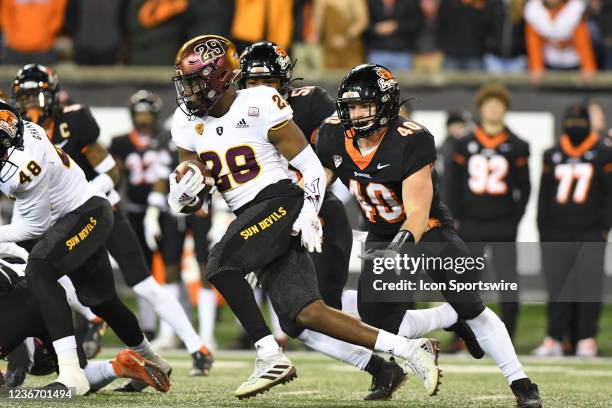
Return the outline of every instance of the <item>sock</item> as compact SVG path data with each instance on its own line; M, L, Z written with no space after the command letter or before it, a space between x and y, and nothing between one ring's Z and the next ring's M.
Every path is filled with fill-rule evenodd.
M494 312L487 307L483 312L475 318L466 321L475 334L477 340L484 351L496 362L502 373L509 383L519 379L527 377L517 356L507 330L504 324Z
M154 310L153 305L146 299L142 297L138 296L137 298L138 312L138 319L141 326L145 331L155 333L156 331L157 319Z
M145 338L141 343L135 346L131 346L129 347L138 353L143 357L146 359L151 360L155 357L155 352L151 349L150 344L146 338Z
M243 326L250 340L255 343L264 337L271 334L269 329L264 320L260 310L256 303L252 289L240 271L236 270L227 270L213 276L209 280L222 295L232 310Z
M104 387L110 383L115 379L119 377L114 370L110 361L94 361L88 363L84 370L88 381L92 389L98 390Z
M457 321L458 316L454 309L446 303L440 306L432 308L416 310L407 310L401 323L398 331L398 335L410 338L419 338L432 331L449 327Z
M360 319L357 303L357 290L344 290L342 294L342 311L346 313L350 314L359 319Z
M198 295L198 310L199 324L200 338L208 348L216 348L216 343L214 333L217 301L215 292L211 289L207 288L200 288Z
M268 296L267 303L269 312L270 322L272 328L272 332L275 338L284 338L288 337L286 333L282 330L278 316L275 311Z
M387 353L404 358L403 356L408 352L406 349L407 339L393 334L383 330L379 330L379 333L376 340L374 348L375 350Z
M133 287L134 291L140 296L147 299L153 306L155 311L166 324L170 325L163 330L170 330L178 335L185 345L190 354L201 348L203 344L193 327L178 300L180 288L178 283L173 284L169 284L163 287L152 278L154 277L149 277ZM160 323L160 335L163 326ZM174 293L169 293L168 289Z
M91 311L91 309L81 304L76 294L76 291L72 282L68 276L64 275L58 281L64 289L66 293L66 297L69 305L72 310L78 313L84 317L87 321L91 322L98 317Z
M158 336L161 338L168 338L174 336L174 331L171 326L164 318L160 319ZM178 283L168 283L162 287L166 292L166 296L171 297L178 300L179 296L180 288Z
M373 352L363 347L354 345L328 336L321 333L305 329L298 337L304 344L311 348L337 360L350 364L362 370L366 369L367 364L372 358Z
M377 375L383 367L385 362L385 360L381 357L376 354L372 353L371 354L371 358L368 362L364 369L364 370L373 376Z
M266 358L270 356L278 353L281 348L280 347L274 338L271 334L270 334L255 342L255 347L258 358Z

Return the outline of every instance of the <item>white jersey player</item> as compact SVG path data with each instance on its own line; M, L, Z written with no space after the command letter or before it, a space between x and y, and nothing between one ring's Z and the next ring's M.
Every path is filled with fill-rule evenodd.
M190 40L181 47L175 61L176 69L174 77L179 107L172 128L173 139L179 149L181 161L197 159L207 164L215 180L215 184L237 217L228 228L224 236L211 251L207 266L207 278L218 289L239 319L257 350L256 370L233 394L240 399L251 397L295 378L296 369L279 347L267 327L244 275L256 270L260 282L269 295L285 331L289 334L302 326L338 339L405 358L419 374L430 395L437 392L439 380L435 342L428 339L409 340L366 325L339 311L326 306L321 299L312 262L301 245L311 251L321 251L322 229L318 215L326 185L322 165L301 131L291 119L292 111L288 104L275 89L263 87L239 91L232 87L240 72L235 45L225 38L213 35L204 35ZM197 171L187 172L178 183L173 173L170 177L169 204L174 210L189 213L201 207L200 191L204 188L204 175L194 166ZM303 190L290 181L287 171L287 162L302 173L304 184ZM301 243L293 237L301 234Z
M64 292L56 283L62 275L70 276L80 300L108 323L126 344L161 366L167 365L151 351L133 313L122 304L115 291L110 263L105 243L112 227L112 209L105 197L98 194L86 180L84 173L63 151L52 144L42 128L30 122L22 121L18 111L0 100L0 191L15 200L15 208L19 215L11 224L0 226L0 243L25 241L31 248L25 270L28 289L37 300L40 313L58 358L59 376L47 389L63 389L73 386L77 395L85 394L90 388L77 355L72 317Z

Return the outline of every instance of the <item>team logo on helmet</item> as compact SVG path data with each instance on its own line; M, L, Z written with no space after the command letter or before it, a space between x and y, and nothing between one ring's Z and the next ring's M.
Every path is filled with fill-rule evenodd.
M276 61L283 70L285 70L291 63L290 57L288 55L285 50L280 47L275 47L275 52L278 56Z
M223 56L225 53L225 49L220 41L216 39L209 39L203 43L198 45L194 48L194 52L200 55L201 62L204 62L216 58Z
M381 91L385 91L397 85L397 82L391 72L383 68L376 68L376 72L379 77L377 82L379 87Z
M0 130L4 131L11 139L15 139L17 136L19 119L17 117L13 112L6 110L0 110Z

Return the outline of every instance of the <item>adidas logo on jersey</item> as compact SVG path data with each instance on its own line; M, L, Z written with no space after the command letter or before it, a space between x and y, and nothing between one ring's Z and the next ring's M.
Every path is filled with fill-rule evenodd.
M249 128L249 126L246 122L244 118L243 118L234 126L237 128Z

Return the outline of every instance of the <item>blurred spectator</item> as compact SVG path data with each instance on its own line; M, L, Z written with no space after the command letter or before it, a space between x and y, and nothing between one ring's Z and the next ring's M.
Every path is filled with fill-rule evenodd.
M592 78L596 70L596 65L590 37L584 16L585 4L583 0L529 0L525 8L526 35L529 69L533 83L538 84L543 78L545 69L560 70L574 70L580 67L583 80L587 81Z
M529 145L506 126L506 114L511 105L511 94L505 86L498 84L489 84L481 87L476 94L475 99L479 112L479 122L473 131L455 143L449 193L449 205L459 227L457 232L475 254L484 254L485 246L490 246L493 256L493 260L488 259L488 267L492 266L498 281L518 282L516 248L514 244L516 240L518 225L525 211L531 189L528 165ZM501 317L511 338L514 334L519 313L518 292L500 291L501 303Z
M315 42L321 39L323 44L324 64L325 68L336 68L349 69L364 62L364 45L361 37L368 24L368 12L366 0L314 0L314 20Z
M450 170L452 167L453 157L453 153L455 149L456 142L464 137L468 133L467 121L461 112L452 111L447 113L446 130L446 136L442 144L437 151L438 157L435 163L435 168L438 175L438 182L441 199L444 203L448 203L449 190L450 186Z
M191 38L205 34L214 34L223 36L229 38L231 35L230 31L234 14L234 2L226 0L193 0L189 2L189 7L188 11L189 19L187 26L187 38Z
M485 54L484 62L486 70L494 73L511 72L516 73L526 71L527 66L527 62L525 46L525 25L523 17L523 12L525 0L490 0L487 6L487 12L490 16L488 19L489 28L486 43L487 54Z
M431 73L440 72L443 59L443 55L438 46L438 36L437 32L438 22L439 0L420 0L420 7L423 18L423 22L420 30L417 34L416 43L416 54L413 59L413 67L415 72Z
M321 46L316 43L316 36L314 30L313 18L314 10L314 0L294 0L294 24L293 43L291 51L292 56L299 62L299 67L306 72L315 71L320 69L322 65L322 59Z
M391 70L409 70L412 66L412 54L415 48L415 34L419 31L423 21L419 4L419 0L368 0L368 6L370 23L365 33L367 52L367 59L369 63L380 64Z
M612 129L608 128L606 121L605 113L601 104L595 101L591 100L587 100L586 105L588 109L591 126L592 131L603 137L612 137Z
M590 0L588 3L588 26L595 53L598 66L600 70L612 70L612 0Z
M0 4L0 23L4 36L4 44L3 63L20 65L28 63L53 64L57 62L57 56L53 49L54 44L59 32L63 26L66 8L66 0L41 0L37 1L9 0L2 0Z
M567 338L575 345L576 355L582 357L595 357L598 353L595 338L598 332L599 319L602 308L601 298L604 279L604 262L605 244L612 220L612 143L601 139L592 129L587 107L581 104L574 104L567 108L562 121L562 134L560 140L544 153L538 205L537 223L539 228L542 253L542 264L548 293L547 316L547 336L542 343L533 353L538 356L562 356L563 341Z
M444 60L444 70L483 70L483 61L487 23L487 15L485 11L486 0L441 0L438 16L438 25L439 45L445 55Z
M293 28L293 0L235 0L235 7L233 21L231 29L231 36L239 52L252 43L263 40L267 40L273 42L286 49L290 48Z
M189 5L189 0L129 0L127 16L127 28L131 47L129 61L130 65L160 65L169 66L173 65L174 58L184 39L186 11Z
M74 56L76 64L85 65L112 65L116 63L125 31L124 23L128 0L69 0L66 16L66 30L72 35L74 43Z

